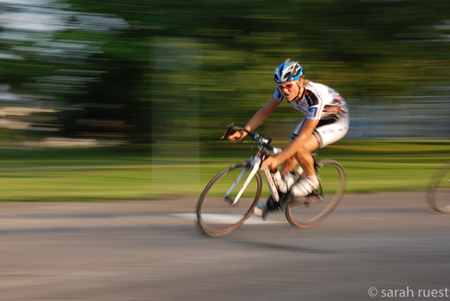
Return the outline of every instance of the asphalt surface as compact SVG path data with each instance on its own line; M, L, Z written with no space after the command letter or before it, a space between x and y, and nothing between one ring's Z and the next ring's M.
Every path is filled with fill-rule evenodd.
M215 239L200 235L195 226L194 215L196 199L175 200L87 203L0 203L0 300L378 300L382 299L411 300L450 299L450 216L435 212L426 205L424 192L387 193L346 195L332 214L320 225L312 229L298 230L291 227L281 213L272 214L265 223L255 218L224 238Z

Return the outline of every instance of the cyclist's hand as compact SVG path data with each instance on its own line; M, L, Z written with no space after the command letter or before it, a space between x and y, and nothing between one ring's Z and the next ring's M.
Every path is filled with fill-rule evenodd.
M242 131L238 131L228 137L229 140L234 141L238 141L244 138L247 134L246 132ZM224 138L223 136L222 139Z
M266 166L270 169L275 169L279 164L277 157L267 157L262 163L263 168L265 166Z

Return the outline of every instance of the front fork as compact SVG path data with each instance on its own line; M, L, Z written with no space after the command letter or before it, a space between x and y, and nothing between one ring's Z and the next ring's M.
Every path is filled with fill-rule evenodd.
M229 199L229 195L248 172L250 169L250 172L246 180L238 193L235 198L231 200L231 206L237 206L239 202L240 198L250 182L258 171L261 160L260 157L254 157L256 158L252 161L247 163L247 165L235 181L227 192L224 197L225 199Z

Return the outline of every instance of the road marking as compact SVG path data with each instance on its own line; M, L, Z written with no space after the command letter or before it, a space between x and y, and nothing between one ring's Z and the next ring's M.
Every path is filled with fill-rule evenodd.
M238 222L242 215L238 216L239 215L223 214L202 214L203 219L207 222L209 220L215 223L219 223L228 224L234 222ZM268 219L264 222L261 218L251 215L243 224L276 224L285 223L288 221L280 221ZM170 216L179 217L186 219L192 220L196 220L196 213L179 213L177 214L169 214Z

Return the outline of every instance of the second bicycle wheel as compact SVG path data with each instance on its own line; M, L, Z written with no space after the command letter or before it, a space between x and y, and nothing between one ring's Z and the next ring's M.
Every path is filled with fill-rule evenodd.
M431 182L430 187L428 190L428 204L435 210L441 213L450 214L450 161L442 166L436 173L433 178Z
M285 207L285 212L286 218L292 226L300 228L309 228L314 226L321 222L332 210L340 200L345 190L346 177L344 169L339 163L333 160L324 160L320 163L324 166L318 170L318 174L320 185L318 190L319 196L311 196L304 198L295 199Z
M197 206L197 223L202 232L210 236L217 237L225 236L243 223L251 214L261 195L262 185L261 175L258 171L250 182L236 205L232 206L232 202L242 187L250 172L250 168L248 164L244 162L226 168L214 177L205 188L199 199ZM238 178L240 180L237 184Z

